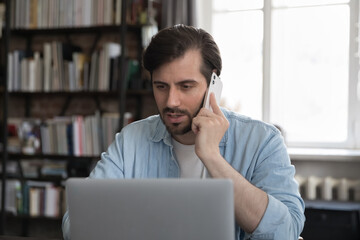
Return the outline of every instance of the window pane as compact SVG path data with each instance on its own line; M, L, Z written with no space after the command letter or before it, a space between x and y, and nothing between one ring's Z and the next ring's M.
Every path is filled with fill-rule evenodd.
M310 6L321 5L332 4L347 3L350 1L348 0L272 0L273 6L276 7L289 7L306 6Z
M273 24L271 80L271 117L271 122L279 124L286 130L288 143L295 142L343 142L347 137L348 105L348 75L349 41L349 6L339 5L337 6L304 8L273 11Z
M231 11L242 10L257 9L261 9L263 6L263 0L213 0L213 9L216 11Z
M263 15L262 11L243 11L241 12L222 14L214 14L212 28L214 39L218 43L222 57L223 63L223 69L221 75L224 84L222 96L222 105L241 113L259 119L261 118L262 94L262 50L263 28Z

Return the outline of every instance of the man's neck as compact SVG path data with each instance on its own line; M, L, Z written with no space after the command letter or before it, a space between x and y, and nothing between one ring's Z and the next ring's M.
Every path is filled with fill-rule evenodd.
M194 145L195 143L195 133L194 135L193 131L190 131L185 134L179 135L172 135L173 138L180 143L186 145Z

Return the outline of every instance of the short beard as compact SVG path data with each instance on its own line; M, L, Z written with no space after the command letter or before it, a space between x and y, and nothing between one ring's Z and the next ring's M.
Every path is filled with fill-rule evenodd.
M202 104L201 104L194 114L192 116L187 110L183 110L178 108L169 108L167 107L163 109L162 114L160 114L161 119L164 124L165 125L168 132L172 135L184 135L193 130L192 129L191 127L192 125L192 120L199 112L201 108ZM170 126L166 125L165 120L164 122L163 116L167 114L165 113L178 113L182 114L187 115L190 120L189 124L188 124L182 128L176 128L181 124L177 123L171 125L173 126Z

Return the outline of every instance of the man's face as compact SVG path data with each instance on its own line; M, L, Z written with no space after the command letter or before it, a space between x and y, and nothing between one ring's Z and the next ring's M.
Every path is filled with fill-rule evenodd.
M202 59L199 50L188 50L183 56L161 66L153 72L152 77L154 97L162 120L173 137L174 137L188 133L191 129L192 118L196 116L202 106L203 99L207 88L207 83L205 77L201 74L200 69L202 63Z

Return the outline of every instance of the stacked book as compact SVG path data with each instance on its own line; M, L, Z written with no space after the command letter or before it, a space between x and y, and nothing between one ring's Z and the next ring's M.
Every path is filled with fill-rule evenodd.
M7 199L5 208L7 212L11 213L14 215L24 215L34 217L38 217L43 216L53 218L57 218L62 216L66 210L66 205L65 192L63 187L56 186L51 182L30 181L26 181L22 186L19 180L7 180L6 201Z
M100 156L100 153L106 150L109 145L113 142L116 132L119 131L119 121L120 117L118 113L104 113L101 117L98 111L95 115L83 116L79 115L62 117L57 117L41 121L37 119L19 119L9 118L8 125L18 129L19 135L12 138L18 137L19 141L12 141L22 145L16 148L21 150L23 153L28 154L41 153L51 155L63 155L86 156ZM132 121L132 113L125 113L124 118L124 126ZM41 144L32 144L37 141ZM22 127L26 124L26 128ZM23 131L27 132L21 133Z
M119 86L120 73L119 62L121 51L120 44L109 42L105 43L101 49L93 52L91 58L85 54L81 52L81 48L73 45L63 43L56 41L43 44L43 53L35 52L27 57L24 50L16 50L8 54L8 92L19 91L27 92L82 91L106 91L117 90ZM129 73L134 78L132 63L137 61L128 59ZM135 69L137 75L140 71L139 67Z
M11 3L11 24L12 28L21 29L50 28L60 28L92 26L121 24L121 0L12 0Z
M42 178L61 179L65 179L68 177L67 170L67 161L65 160L60 160L38 159L21 159L20 162L20 166L22 171L22 175L24 178L31 179ZM18 177L19 175L20 169L18 169L16 173ZM15 174L12 175L16 176Z

